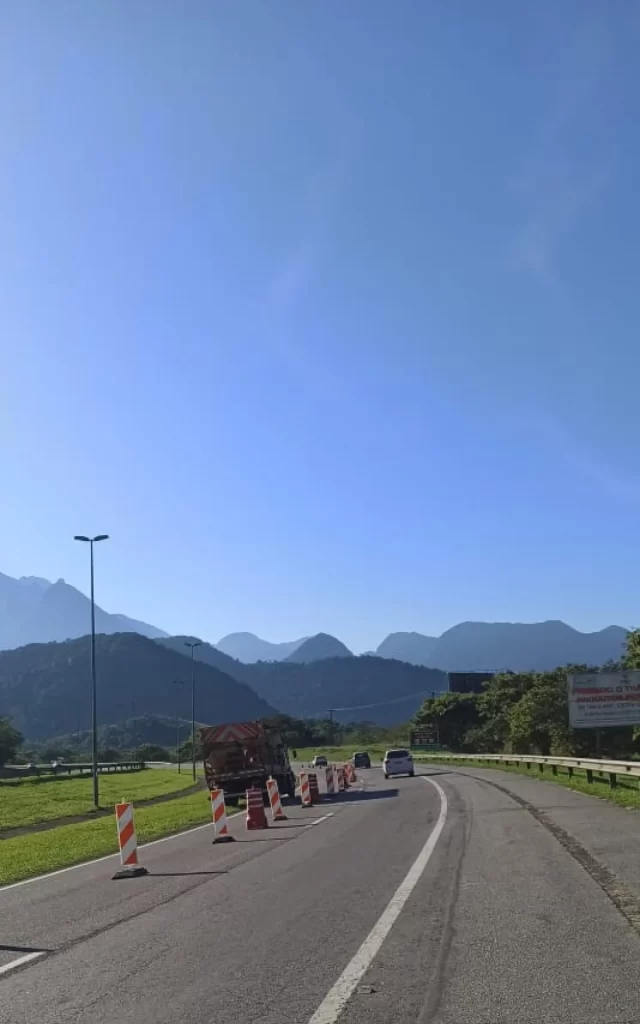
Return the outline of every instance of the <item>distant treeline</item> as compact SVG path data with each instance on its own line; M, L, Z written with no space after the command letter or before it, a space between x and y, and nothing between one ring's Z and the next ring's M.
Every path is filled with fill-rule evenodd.
M604 756L628 759L640 755L640 726L601 729L599 738L595 729L570 729L566 676L571 672L615 671L623 668L640 670L640 630L633 630L627 636L625 657L621 663L609 663L601 668L583 665L566 666L547 672L506 673L493 676L480 695L449 693L426 700L414 718L414 725L430 727L435 738L450 750L474 753L524 752L561 755L594 756L600 752Z
M175 719L159 716L148 715L131 718L118 725L101 726L98 731L98 755L100 761L114 761L132 759L175 762L191 760L191 722L180 719L178 732ZM383 743L407 742L409 726L383 727L368 723L337 724L329 719L299 719L286 715L277 715L264 720L280 729L287 745L292 749L342 744L352 744L354 748ZM91 734L89 730L61 735L40 743L24 744L22 736L5 720L0 719L0 764L10 760L15 763L44 762L60 759L70 762L89 760L91 755ZM202 755L196 740L196 759ZM201 725L196 724L196 736ZM180 747L176 745L179 735Z

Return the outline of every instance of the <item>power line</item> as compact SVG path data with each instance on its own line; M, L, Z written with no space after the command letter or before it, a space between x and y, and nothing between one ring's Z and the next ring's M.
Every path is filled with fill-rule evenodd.
M305 717L316 717L323 714L328 710L332 712L338 712L360 710L390 705L403 702L420 696L437 694L440 691L428 690L423 690L396 698L380 702L352 706L340 707L334 707L330 709L322 709L324 710Z

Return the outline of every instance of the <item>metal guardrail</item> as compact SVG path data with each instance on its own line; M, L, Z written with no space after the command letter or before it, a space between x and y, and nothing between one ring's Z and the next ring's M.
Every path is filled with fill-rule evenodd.
M513 764L519 767L523 764L529 769L533 765L538 765L539 773L544 773L545 766L550 766L553 775L558 775L558 768L566 769L570 779L575 769L584 770L588 784L594 782L594 772L601 776L608 775L611 788L616 788L618 776L625 777L640 778L640 762L589 758L556 757L530 754L507 754L495 755L454 754L450 752L431 755L414 754L414 760L442 762L466 760L503 763L507 766Z
M79 774L92 773L92 763L67 762L55 765L51 764L38 764L34 766L22 765L5 765L5 770L10 773L5 778L35 777L44 775L55 776L66 774L70 776L73 773ZM130 771L141 770L145 768L145 761L123 761L121 762L98 762L98 772L102 774L121 771Z

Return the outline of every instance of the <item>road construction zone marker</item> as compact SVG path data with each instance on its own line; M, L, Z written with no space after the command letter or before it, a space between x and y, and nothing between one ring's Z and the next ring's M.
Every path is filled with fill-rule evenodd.
M336 783L337 781L334 766L328 766L326 770L326 786L328 795L336 795Z
M304 771L300 771L300 794L302 807L311 807L312 805L310 789L309 776L308 772Z
M121 879L148 875L148 870L139 864L137 854L137 841L133 817L133 804L124 802L115 805L118 838L122 868L113 875L112 879Z
M226 843L235 841L235 837L230 834L227 814L226 812L224 790L216 788L211 791L211 803L214 834L213 844Z
M277 780L270 778L266 782L273 821L287 820L287 816L284 812L282 807Z
M247 808L246 825L246 830L258 830L269 828L264 807L262 788L253 787L246 790L246 804Z
M344 791L346 787L345 778L345 771L343 767L337 767L338 785L338 791L340 792Z
M346 762L345 765L346 774L349 785L356 781L356 774L354 766L351 762Z
M317 774L314 772L309 772L309 783L311 799L311 803L314 805L322 802L322 797L319 788Z

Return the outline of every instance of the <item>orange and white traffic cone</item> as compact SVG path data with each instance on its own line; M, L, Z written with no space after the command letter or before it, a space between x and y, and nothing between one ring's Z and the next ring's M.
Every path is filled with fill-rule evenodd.
M283 810L279 793L278 783L275 779L269 778L266 783L268 793L273 821L287 820L287 816Z
M338 791L340 792L344 791L346 787L345 780L345 772L343 767L337 767L338 785Z
M225 804L224 793L223 789L215 789L211 791L211 799L212 815L214 830L214 835L213 844L226 843L235 841L235 837L230 834Z
M268 824L264 807L262 789L255 787L246 790L246 803L247 807L246 826L246 830L259 830L268 828Z
M312 806L309 779L309 774L305 771L300 771L300 791L301 803L303 808Z
M133 817L133 804L124 802L115 805L117 827L120 856L122 867L111 878L118 879L142 876L148 874L148 870L139 864L137 854L137 841Z
M327 794L331 796L335 795L336 791L336 781L335 770L333 766L328 766L326 770L326 778Z

